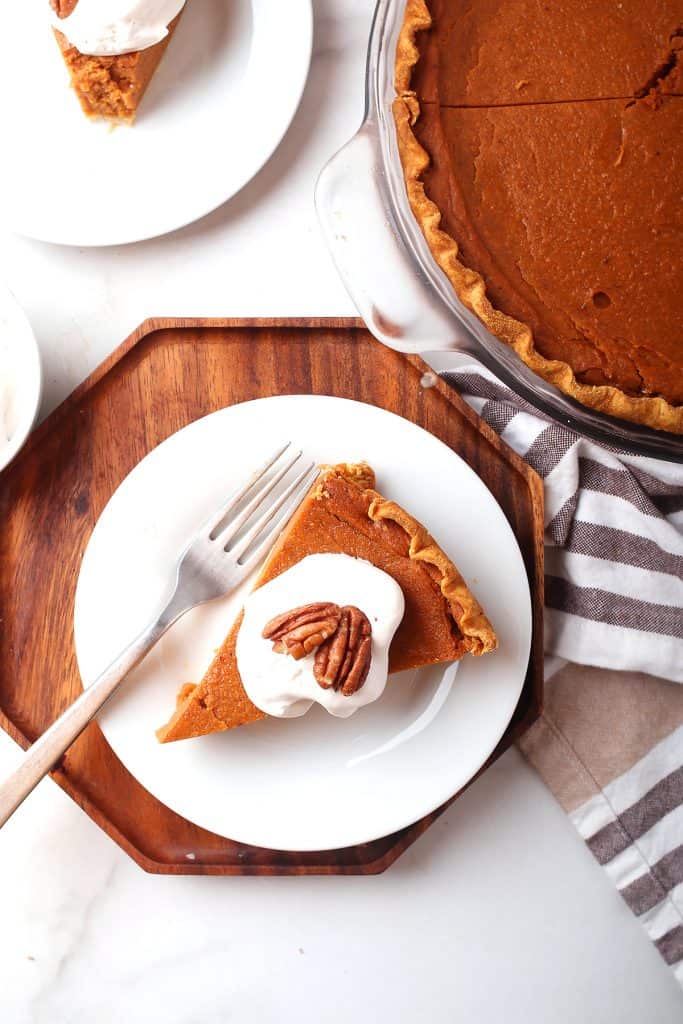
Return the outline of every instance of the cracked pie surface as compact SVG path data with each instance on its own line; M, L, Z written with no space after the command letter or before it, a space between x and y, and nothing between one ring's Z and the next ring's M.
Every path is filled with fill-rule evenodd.
M530 0L409 0L397 53L395 119L410 203L434 256L461 299L499 339L511 346L531 369L580 402L608 414L670 432L683 434L683 217L681 199L683 143L683 84L680 63L683 40L683 0L646 5L634 0L554 3L541 8Z
M405 609L389 649L388 670L393 672L461 659L465 654L481 655L497 647L495 631L455 566L424 527L405 510L376 491L373 469L363 463L325 467L271 552L258 577L255 590L263 586L312 555L341 554L364 560L393 578L403 594ZM283 657L299 658L317 649L315 673L318 685L350 696L362 687L369 669L368 643L372 627L361 609L339 606L324 601L325 580L321 578L321 601L304 607L282 608L283 614L264 624L263 635ZM239 615L200 683L182 687L173 716L157 733L160 742L176 741L232 728L265 718L265 712L250 701L240 677L236 649L243 614Z

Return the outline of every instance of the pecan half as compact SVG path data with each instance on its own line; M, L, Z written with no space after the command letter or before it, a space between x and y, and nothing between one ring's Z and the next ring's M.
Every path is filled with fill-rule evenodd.
M355 606L344 606L341 610L340 620L336 632L319 647L315 656L314 675L321 688L340 690L343 696L350 696L359 690L367 678L371 661L371 625L366 615Z
M270 620L263 629L262 635L264 639L274 640L273 648L276 652L288 654L299 660L312 651L336 632L343 611L338 605L328 602L318 602L292 609Z

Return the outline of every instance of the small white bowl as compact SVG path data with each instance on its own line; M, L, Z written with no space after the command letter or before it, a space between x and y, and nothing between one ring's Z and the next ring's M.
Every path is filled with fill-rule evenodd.
M41 402L43 380L40 354L36 339L26 315L10 291L0 283L0 472L12 461L25 442L35 422Z

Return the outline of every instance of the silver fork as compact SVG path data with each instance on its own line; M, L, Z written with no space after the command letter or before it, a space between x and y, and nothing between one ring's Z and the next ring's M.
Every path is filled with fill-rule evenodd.
M235 587L267 552L278 533L267 527L280 515L275 525L282 529L300 503L318 473L313 464L308 465L278 496L269 497L301 457L301 451L291 452L289 442L271 455L266 461L204 524L178 557L172 594L165 608L149 626L131 642L94 682L46 731L28 750L19 766L0 787L0 828L55 764L120 685L126 675L139 663L173 623L193 607L219 597ZM267 478L268 471L274 468L273 474ZM233 515L243 501L243 507Z

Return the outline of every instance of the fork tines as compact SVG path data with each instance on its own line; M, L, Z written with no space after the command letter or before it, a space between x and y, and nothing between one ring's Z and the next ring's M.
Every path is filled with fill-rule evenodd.
M301 450L291 450L291 442L287 442L273 453L230 498L208 525L209 538L226 551L242 566L258 558L273 540L273 529L267 529L270 523L283 527L300 502L318 473L314 462L309 462L269 505L266 501L293 468L302 456ZM246 499L246 503L233 518L231 514ZM260 511L260 515L254 520L255 514ZM274 467L276 472L268 475Z

